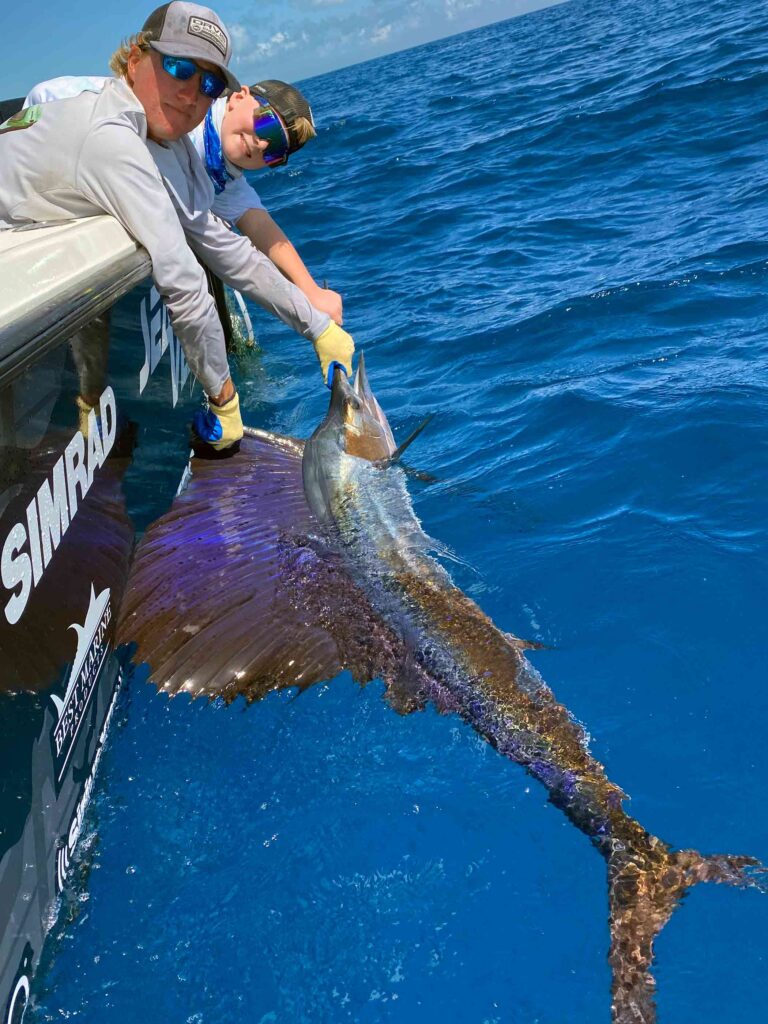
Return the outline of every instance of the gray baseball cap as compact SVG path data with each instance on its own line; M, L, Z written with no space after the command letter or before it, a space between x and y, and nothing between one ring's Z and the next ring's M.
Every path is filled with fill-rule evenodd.
M203 60L216 66L226 80L228 89L238 91L241 85L228 67L232 52L230 36L220 18L209 8L179 0L174 0L152 11L141 30L151 34L150 46L163 55Z

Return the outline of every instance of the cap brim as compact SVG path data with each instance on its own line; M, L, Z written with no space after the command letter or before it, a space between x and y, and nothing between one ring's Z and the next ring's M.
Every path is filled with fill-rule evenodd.
M203 61L214 66L219 70L226 81L228 90L235 92L240 90L241 86L238 80L226 66L220 62L212 59L209 50L199 49L192 44L177 44L158 42L149 42L150 47L164 55Z

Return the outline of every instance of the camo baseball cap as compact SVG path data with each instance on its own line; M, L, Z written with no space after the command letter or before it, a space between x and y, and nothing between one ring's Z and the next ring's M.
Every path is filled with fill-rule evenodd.
M238 92L240 84L228 67L232 53L231 38L220 18L209 8L179 0L174 0L152 11L141 30L151 34L150 46L158 52L165 55L206 61L220 70L227 83L227 89Z

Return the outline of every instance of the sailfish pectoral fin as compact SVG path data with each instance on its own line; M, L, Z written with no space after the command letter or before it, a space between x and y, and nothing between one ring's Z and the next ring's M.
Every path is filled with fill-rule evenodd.
M267 435L245 437L239 454L222 461L193 460L190 485L176 498L169 512L150 527L136 553L119 623L118 642L135 644L133 661L149 663L152 681L165 692L256 699L273 689L295 686L304 687L336 676L346 665L330 628L337 626L326 610L333 606L334 596L327 588L341 588L339 567L332 564L332 554L317 550L307 538L315 526L304 496L301 474L302 442ZM343 581L349 603L350 581Z

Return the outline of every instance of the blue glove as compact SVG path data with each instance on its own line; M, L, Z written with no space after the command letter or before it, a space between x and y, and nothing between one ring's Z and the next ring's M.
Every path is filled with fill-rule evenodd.
M218 406L211 404L207 411L199 410L193 415L193 431L197 438L204 442L216 451L230 450L234 453L239 447L239 443L243 436L243 426L239 408L239 397L236 392L233 397L222 405Z

